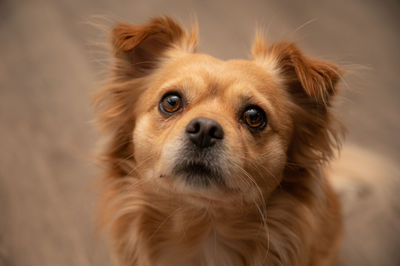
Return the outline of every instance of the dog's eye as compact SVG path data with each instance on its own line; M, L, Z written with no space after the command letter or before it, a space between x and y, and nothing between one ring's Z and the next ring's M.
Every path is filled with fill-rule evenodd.
M163 96L163 97L160 102L159 106L160 110L164 113L169 114L176 112L182 109L183 105L181 96L179 94L175 93L170 93Z
M256 106L248 106L243 113L243 117L242 118L243 120L250 128L255 129L262 129L266 126L267 122L267 118L265 112L260 108Z

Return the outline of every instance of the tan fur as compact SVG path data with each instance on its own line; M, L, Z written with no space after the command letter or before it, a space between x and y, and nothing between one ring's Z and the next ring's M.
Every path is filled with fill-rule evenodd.
M253 59L222 61L207 55L195 53L197 42L197 27L188 33L174 21L166 17L155 19L144 25L138 26L123 24L116 26L112 32L111 40L115 63L111 79L99 93L95 100L99 116L99 123L109 140L103 154L105 168L103 203L103 223L110 226L113 244L121 265L166 265L250 266L273 265L332 265L340 244L341 226L340 211L336 196L324 174L324 166L338 146L342 131L329 111L341 72L335 65L307 57L292 43L265 44L259 35L254 42ZM225 130L224 149L219 161L225 183L223 187L194 188L186 186L182 180L171 175L171 168L179 157L185 127L192 119L201 116L217 120ZM241 123L238 114L245 103L256 104L264 109L268 117L268 125L262 132L252 133ZM188 103L183 112L170 118L163 117L158 109L159 100L167 91L179 91Z

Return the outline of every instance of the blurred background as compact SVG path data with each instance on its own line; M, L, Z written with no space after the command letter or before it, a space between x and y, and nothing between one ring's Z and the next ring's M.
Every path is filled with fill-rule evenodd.
M269 41L287 38L296 41L308 54L333 61L347 68L339 112L349 131L345 145L356 145L387 159L395 167L400 160L400 90L399 86L400 62L399 1L351 1L341 0L331 1L289 0L223 1L176 1L148 0L144 1L68 0L0 0L0 266L61 266L114 265L105 241L95 230L97 180L99 170L91 159L98 135L91 121L94 116L90 103L92 94L104 76L101 71L107 68L107 54L97 44L98 40L106 44L105 34L86 22L111 25L108 18L140 24L155 16L165 14L178 18L188 25L192 13L197 16L200 28L200 51L223 59L248 57L256 25L264 26ZM386 227L391 244L380 247L391 256L397 254L399 229L396 223L389 227L383 223L378 226ZM364 265L381 265L371 257ZM362 265L356 260L353 265Z

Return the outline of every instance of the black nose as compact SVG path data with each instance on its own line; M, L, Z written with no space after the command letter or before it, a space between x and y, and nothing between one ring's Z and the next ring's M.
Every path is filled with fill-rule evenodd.
M196 145L201 148L209 147L215 144L219 140L223 139L224 133L222 126L216 121L212 119L201 117L194 119L190 121L186 128L186 133L191 141Z

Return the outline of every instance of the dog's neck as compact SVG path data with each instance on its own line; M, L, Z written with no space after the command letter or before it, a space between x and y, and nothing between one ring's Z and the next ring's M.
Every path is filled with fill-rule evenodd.
M222 205L212 204L200 206L187 199L178 197L172 194L164 194L149 187L135 188L134 197L129 215L120 218L117 222L121 226L118 231L131 233L122 238L124 243L116 243L126 255L127 260L137 262L132 265L205 265L209 266L218 265L263 265L267 262L271 265L304 265L300 260L309 257L303 255L311 250L310 243L306 243L312 234L313 228L317 222L314 215L306 215L315 211L309 208L318 208L317 204L309 204L310 199L302 198L301 190L321 191L325 189L325 183L317 178L308 177L310 181L306 183L308 187L296 188L297 193L293 192L291 187L285 188L278 188L265 202L266 208L258 204L248 204L240 201ZM303 243L289 242L288 239L302 239ZM258 261L251 261L256 257ZM307 200L307 204L302 203Z

